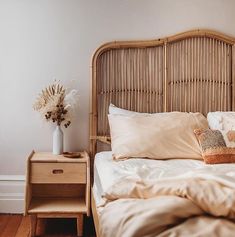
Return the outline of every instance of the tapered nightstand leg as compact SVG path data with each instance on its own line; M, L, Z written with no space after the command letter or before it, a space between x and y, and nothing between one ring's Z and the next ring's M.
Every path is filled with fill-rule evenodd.
M83 236L83 214L79 214L81 215L78 215L77 220L77 235L79 236Z
M30 225L31 229L30 234L31 232L31 237L34 237L36 234L37 218L37 216L35 215L30 215Z

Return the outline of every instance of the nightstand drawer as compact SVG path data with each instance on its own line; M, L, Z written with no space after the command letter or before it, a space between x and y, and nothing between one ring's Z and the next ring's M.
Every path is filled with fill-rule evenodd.
M31 163L31 172L30 177L31 175L30 182L33 183L82 183L86 184L86 163Z

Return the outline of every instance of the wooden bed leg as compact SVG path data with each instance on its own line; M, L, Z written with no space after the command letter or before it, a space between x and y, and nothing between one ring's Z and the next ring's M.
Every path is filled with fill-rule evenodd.
M77 216L77 235L80 236L78 237L83 236L83 217L84 219L83 214L81 214Z
M30 215L30 229L31 237L32 237L36 236L36 232L37 220L37 216L35 215Z

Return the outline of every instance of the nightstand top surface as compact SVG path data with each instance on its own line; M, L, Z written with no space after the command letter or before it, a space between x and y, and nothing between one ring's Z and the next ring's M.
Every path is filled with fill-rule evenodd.
M32 162L67 162L72 163L87 162L89 158L89 156L87 152L85 151L81 151L82 158L69 158L65 157L62 155L54 155L50 152L33 152L33 153L30 160Z

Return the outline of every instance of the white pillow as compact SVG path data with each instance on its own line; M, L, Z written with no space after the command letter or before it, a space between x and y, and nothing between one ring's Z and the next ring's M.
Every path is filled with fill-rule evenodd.
M207 118L210 129L217 130L221 131L225 140L227 146L230 147L235 147L235 112L222 112L216 111L218 112L210 112L207 114ZM231 138L234 137L234 139Z
M137 115L135 114L142 115L147 115L150 113L142 113L133 111L120 108L112 104L110 104L109 107L109 114L113 114L128 115Z
M165 113L149 114L144 116L136 114L128 115L112 114L108 115L110 127L112 152L115 159L123 159L133 157L141 157L157 159L182 158L202 159L201 153L201 149L194 134L194 129L199 128L208 128L208 124L206 119L201 113L191 113L171 112L169 113Z

